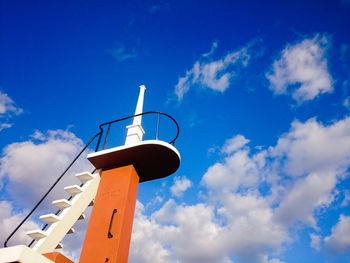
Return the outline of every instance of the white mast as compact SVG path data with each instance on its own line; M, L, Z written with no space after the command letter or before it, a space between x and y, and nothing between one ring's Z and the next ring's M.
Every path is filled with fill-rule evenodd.
M139 116L135 117L134 117L132 125L130 125L126 126L127 130L127 134L125 142L125 145L132 145L142 141L142 138L145 133L145 132L141 125L142 119L142 115ZM143 107L144 93L146 89L145 85L140 85L139 88L140 88L139 95L135 112L135 115L140 114L143 112Z

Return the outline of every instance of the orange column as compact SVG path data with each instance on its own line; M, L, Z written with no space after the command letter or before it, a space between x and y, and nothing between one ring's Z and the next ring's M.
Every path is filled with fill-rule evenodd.
M102 171L100 183L96 197L81 254L79 263L95 263L99 262L120 263L127 263L128 258L132 227L138 186L139 181L139 177L133 166L129 165L123 167Z
M46 253L42 255L46 257L49 259L53 262L58 263L74 263L74 262L63 255L61 253L57 252L49 252L51 253Z

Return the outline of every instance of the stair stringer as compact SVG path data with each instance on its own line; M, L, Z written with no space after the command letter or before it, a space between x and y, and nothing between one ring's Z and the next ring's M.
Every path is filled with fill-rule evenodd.
M54 251L57 246L62 240L78 219L93 200L95 198L100 180L100 173L95 173L92 180L87 181L82 187L83 191L75 196L70 200L71 206L64 209L59 215L60 220L50 225L50 226L46 231L47 236L37 241L33 248L36 251L42 254Z

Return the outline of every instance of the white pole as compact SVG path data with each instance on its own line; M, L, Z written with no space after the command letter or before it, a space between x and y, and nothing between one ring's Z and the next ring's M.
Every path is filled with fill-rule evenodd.
M142 138L145 133L141 125L142 120L142 116L136 116L138 117L134 117L132 125L127 126L127 134L125 142L125 145L130 145L135 144L143 140L142 139ZM139 88L140 88L139 95L136 108L135 111L135 115L139 114L143 112L144 93L146 89L145 85L140 85Z

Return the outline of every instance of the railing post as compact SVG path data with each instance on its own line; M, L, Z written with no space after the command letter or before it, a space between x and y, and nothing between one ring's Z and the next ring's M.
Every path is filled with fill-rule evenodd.
M99 136L98 140L95 150L96 153L98 151L101 140L103 134L103 130L102 130Z
M157 141L158 139L159 131L159 127L160 115L158 111L157 127L156 138Z
M106 147L106 146L109 134L111 126L111 122L108 126L108 127L105 139L103 147L103 151Z

